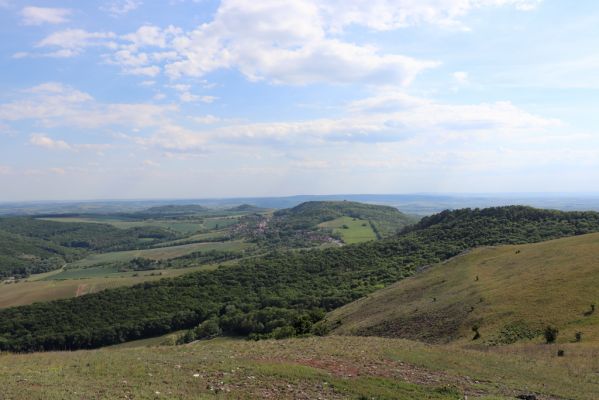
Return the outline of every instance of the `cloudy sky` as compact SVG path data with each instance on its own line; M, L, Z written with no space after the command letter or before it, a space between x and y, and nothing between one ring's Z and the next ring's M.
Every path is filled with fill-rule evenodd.
M599 178L599 6L595 0L243 0L151 0L43 1L0 0L0 200L208 197L348 193L389 193L594 192Z

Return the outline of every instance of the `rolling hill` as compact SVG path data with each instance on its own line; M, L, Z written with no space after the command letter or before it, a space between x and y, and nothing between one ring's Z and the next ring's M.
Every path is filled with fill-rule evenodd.
M415 222L415 218L402 213L394 207L346 201L308 201L292 208L282 210L275 212L274 218L295 229L304 229L313 228L324 222L331 221L343 217L350 217L370 222L371 226L379 238L397 233L401 229Z
M593 312L594 305L599 303L599 234L595 233L532 244L479 248L443 263L435 265L416 275L331 312L327 317L337 334L344 334L406 338L435 343L456 342L494 344L505 344L521 341L542 341L544 329L549 325L559 328L558 343L575 341L576 333L580 332L583 341L599 342L599 312ZM473 341L473 327L478 327L480 338Z
M1 217L0 222L0 277L25 277L32 273L39 273L56 269L67 262L80 257L90 252L131 249L145 242L146 244L178 237L170 231L157 227L138 227L127 229L119 229L106 224L94 224L71 222L67 223L41 220L29 217Z
M276 252L265 257L243 260L238 265L125 288L109 290L76 298L0 310L0 350L38 350L92 348L158 335L206 323L227 334L249 336L255 338L284 337L322 331L319 321L327 312L414 274L417 269L455 256L474 247L502 244L534 242L585 233L599 231L599 213L569 213L520 207L502 207L482 210L458 210L430 218L397 236L382 240L323 250Z

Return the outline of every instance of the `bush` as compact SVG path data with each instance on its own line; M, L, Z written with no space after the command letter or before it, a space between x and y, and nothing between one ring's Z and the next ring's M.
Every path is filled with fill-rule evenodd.
M210 319L203 322L194 329L195 338L196 340L201 339L207 339L212 338L218 336L222 334L222 330L219 325L217 320L213 319Z
M282 327L276 328L272 333L272 337L273 337L278 340L288 338L295 336L296 331L295 330L292 326L284 326Z
M548 326L545 328L544 335L547 344L554 343L556 340L559 332L558 328L552 326Z

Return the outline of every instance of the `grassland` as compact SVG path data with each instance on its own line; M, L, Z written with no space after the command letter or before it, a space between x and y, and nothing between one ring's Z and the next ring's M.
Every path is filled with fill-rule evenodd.
M125 262L140 257L155 260L163 260L183 256L194 252L214 250L231 251L240 251L251 247L251 245L242 241L228 241L224 242L213 242L195 243L183 245L146 249L93 254L81 260L75 262L68 265L68 269L75 268L85 268L93 266L118 262Z
M194 234L200 231L208 230L212 230L216 228L223 228L232 225L238 221L239 216L233 215L234 216L210 217L183 220L177 219L154 219L128 220L112 218L74 217L56 217L38 218L41 220L60 222L97 223L104 224L108 224L121 229L125 229L139 227L159 227L171 230L186 235Z
M188 268L168 269L161 269L146 271L122 271L115 263L125 262L136 257L141 257L158 260L168 259L192 253L213 250L232 251L236 252L251 248L252 244L239 241L229 241L227 242L209 242L150 249L94 254L82 260L66 265L61 269L41 274L33 275L25 280L20 280L15 283L0 283L0 308L10 307L40 302L79 296L121 286L131 286L139 283L177 276L196 271L214 269L217 264L200 265ZM222 262L217 265L233 264L235 260L228 262Z
M599 366L599 347L584 344L560 358L554 356L554 346L509 347L482 351L452 346L436 346L397 339L342 337L331 337L252 342L242 340L220 339L173 347L115 347L92 351L0 355L0 383L3 399L97 399L114 398L147 399L267 398L278 399L400 399L404 400L477 398L492 399L513 399L516 395L535 393L538 399L594 399L599 387L595 374ZM155 342L142 343L155 346Z
M376 239L376 235L368 221L356 218L348 217L341 217L330 221L324 222L318 225L319 227L324 228L332 229L334 234L340 235L344 243L350 244L363 242Z
M425 271L332 312L327 318L334 324L339 324L335 332L342 334L379 335L390 337L401 337L434 342L472 342L473 326L479 326L480 342L492 344L523 341L541 342L544 328L551 324L559 329L558 343L574 342L575 332L581 332L583 341L599 342L599 312L591 313L591 304L599 304L599 234L590 234L534 244L481 248L432 267Z
M0 308L4 308L79 296L121 286L131 286L139 283L177 276L196 271L214 269L216 265L210 264L201 266L179 269L168 269L139 272L123 272L110 274L105 271L91 270L96 275L89 274L84 277L77 278L78 273L86 274L86 269L73 270L70 278L65 274L62 279L48 279L49 275L56 276L55 272L33 277L27 280L23 280L17 283L5 284L0 283Z

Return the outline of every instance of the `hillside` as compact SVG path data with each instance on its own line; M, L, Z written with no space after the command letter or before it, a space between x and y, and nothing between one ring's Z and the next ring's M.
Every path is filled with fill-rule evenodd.
M237 265L136 286L106 291L71 299L0 310L0 349L35 350L90 348L155 336L204 323L226 334L249 336L255 338L285 337L323 331L319 321L326 311L332 310L411 275L419 268L457 255L465 250L479 246L543 240L599 230L599 213L568 213L538 210L524 207L505 207L485 210L464 210L447 213L433 224L405 232L394 238L323 250L291 252L276 252L266 257L243 260ZM193 331L190 338L198 333Z
M473 343L502 344L531 339L541 342L544 329L549 325L559 328L558 343L574 342L576 332L581 332L583 341L599 342L599 312L592 312L592 305L599 304L599 234L595 233L534 244L481 248L434 266L421 273L331 312L327 317L337 333L407 338L437 343L454 341L471 342L474 335L472 328L477 325L481 337Z
M157 227L138 227L127 229L119 229L107 224L95 224L71 222L67 223L41 220L28 217L2 217L0 221L0 278L7 277L25 277L33 273L39 273L49 271L58 268L67 262L91 252L130 249L143 243L147 244L163 240L173 239L177 237L173 232Z
M295 229L303 229L312 228L321 223L333 220L342 217L350 217L370 222L375 231L379 237L388 236L397 232L406 226L415 222L415 219L402 213L394 207L378 205L347 201L309 201L289 209L282 210L275 212L274 217L279 220Z

